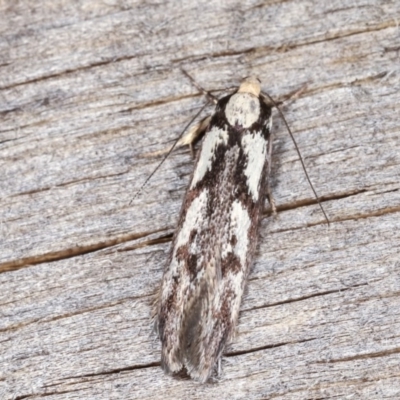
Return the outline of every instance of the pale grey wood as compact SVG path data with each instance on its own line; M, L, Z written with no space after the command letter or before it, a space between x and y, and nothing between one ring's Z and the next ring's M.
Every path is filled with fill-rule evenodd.
M176 398L293 399L336 398L368 399L400 397L400 259L397 251L400 243L400 162L399 1L310 1L254 2L219 1L148 3L139 1L15 2L10 0L0 3L0 222L0 399L157 399ZM282 106L332 224L327 227L309 189L297 155L280 119L275 117L272 189L280 212L275 219L266 215L260 230L259 248L243 303L236 337L223 360L219 383L204 385L165 376L159 367L160 345L152 330L151 315L156 292L180 206L193 164L189 150L177 150L148 184L143 194L131 202L133 195L161 159L142 157L145 153L167 147L206 100L180 72L180 66L189 71L202 86L220 96L237 85L244 76L254 73L262 79L264 89L278 99L307 85L301 95Z

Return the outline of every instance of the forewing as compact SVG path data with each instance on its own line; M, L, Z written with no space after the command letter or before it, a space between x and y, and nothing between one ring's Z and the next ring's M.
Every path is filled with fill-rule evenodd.
M233 335L239 312L240 303L251 260L256 246L257 230L265 195L263 187L268 171L269 128L266 114L249 129L239 129L230 125L225 118L224 107L226 102L221 101L207 131L195 168L191 183L183 204L178 229L175 235L169 263L164 275L159 310L159 332L162 343L162 366L168 372L178 372L184 366L192 378L203 382L207 380L226 343Z

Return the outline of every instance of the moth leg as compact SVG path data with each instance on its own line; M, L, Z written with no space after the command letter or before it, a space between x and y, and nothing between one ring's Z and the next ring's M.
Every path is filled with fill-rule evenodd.
M267 184L267 195L271 208L273 216L277 216L277 213L276 202L272 194L272 191L269 182Z
M269 95L266 93L260 93L260 95L265 104L266 104L271 107L275 107L283 105L285 102L285 106L287 106L294 101L300 97L306 90L308 86L308 84L304 84L300 89L296 89L282 96L278 99L277 100L271 99Z
M217 380L220 379L222 372L222 362L221 357L220 357L217 362L217 367L216 378Z
M182 67L181 69L182 73L187 77L189 78L193 85L205 95L209 100L215 104L217 104L218 100L217 98L210 93L204 89L195 81L193 77L191 77Z
M286 107L288 105L300 97L306 90L308 86L308 85L306 82L300 89L296 89L290 92L285 95L279 100L277 101L278 105L285 103Z
M201 121L197 124L190 128L186 135L183 136L177 143L176 147L181 147L187 145L189 146L191 153L191 154L194 159L194 154L193 143L201 137L205 132L210 122L212 116L208 116Z
M191 127L187 133L176 143L175 148L182 147L188 145L190 149L193 159L194 157L193 143L204 134L208 126L211 119L211 116L205 118L197 124ZM143 154L142 157L155 157L167 154L171 149L172 145L164 149L157 151Z

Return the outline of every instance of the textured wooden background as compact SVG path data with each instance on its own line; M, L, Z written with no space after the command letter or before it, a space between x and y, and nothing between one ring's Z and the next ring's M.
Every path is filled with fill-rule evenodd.
M400 399L400 392L400 68L400 2L396 0L308 0L183 1L93 0L0 0L0 399L302 399ZM179 70L185 67L202 86L219 96L235 87L243 77L252 73L261 77L263 88L276 98L308 85L300 97L284 105L285 115L295 135L314 184L332 221L327 227L310 191L292 144L280 118L274 120L273 190L280 214L275 220L267 215L262 224L258 251L243 303L237 336L223 360L220 383L202 385L165 376L160 369L160 346L152 330L150 319L153 295L158 286L185 188L193 167L189 149L177 150L148 184L144 193L130 204L133 195L161 159L141 157L145 153L168 146L206 100Z

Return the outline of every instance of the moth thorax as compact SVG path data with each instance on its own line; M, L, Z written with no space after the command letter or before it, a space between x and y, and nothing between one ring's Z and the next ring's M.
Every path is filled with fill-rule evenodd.
M261 111L259 98L252 94L247 91L245 92L238 92L232 95L227 104L225 110L225 115L228 122L231 126L240 126L243 128L249 128L259 119Z

